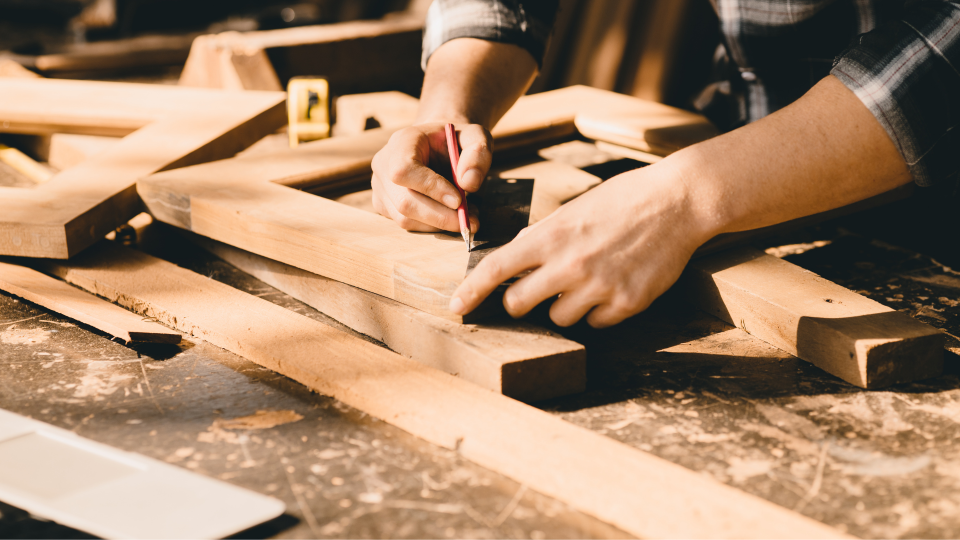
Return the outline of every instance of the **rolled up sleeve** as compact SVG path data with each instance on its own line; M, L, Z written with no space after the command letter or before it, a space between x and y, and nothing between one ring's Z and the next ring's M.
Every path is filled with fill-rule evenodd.
M428 11L423 42L422 66L424 70L430 57L436 49L449 40L466 37L516 45L528 51L537 62L541 66L560 0L434 0Z
M960 165L960 41L960 1L926 0L908 3L899 19L858 37L857 42L837 58L831 73L844 83L869 109L885 129L908 165L914 180L918 185L928 186L956 180Z

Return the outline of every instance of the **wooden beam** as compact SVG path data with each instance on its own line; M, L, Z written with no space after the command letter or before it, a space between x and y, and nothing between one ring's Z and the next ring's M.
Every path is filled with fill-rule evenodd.
M171 66L184 63L189 52L191 43L196 34L172 36L156 35L98 42L70 45L57 52L33 56L16 56L17 61L43 72L61 76L96 71L111 71L149 66Z
M428 314L395 301L214 241L193 235L192 239L207 250L245 272L307 304L353 329L384 343L395 351L424 364L457 376L492 391L526 402L534 402L585 391L586 382L586 353L584 347L542 328L506 317L479 325L462 325Z
M282 84L293 75L312 74L321 75L329 81L334 92L338 94L387 90L399 85L411 91L418 90L422 74L419 63L423 24L423 16L399 16L376 21L356 21L255 32L229 32L198 37L194 42L180 78L180 85L213 88L260 90L280 89Z
M942 374L944 338L941 332L910 317L824 279L813 273L775 257L750 248L742 248L692 261L681 281L688 299L698 307L778 348L809 362L852 384L870 389L934 377Z
M169 330L154 322L148 322L142 317L40 272L23 266L0 261L0 289L23 299L119 338L128 343L137 342L145 342L175 344L181 341L180 333Z
M285 123L283 93L239 93L149 85L41 79L0 79L0 131L33 134L62 132L118 136L130 134L105 152L55 176L35 189L0 188L0 255L67 258L92 244L142 210L134 188L135 179L155 172L231 156Z
M220 346L439 446L456 450L461 456L639 537L726 538L837 538L846 536L822 524L591 431L570 424L550 414L489 391L182 268L122 247L101 244L71 262L45 261L45 268L63 279Z

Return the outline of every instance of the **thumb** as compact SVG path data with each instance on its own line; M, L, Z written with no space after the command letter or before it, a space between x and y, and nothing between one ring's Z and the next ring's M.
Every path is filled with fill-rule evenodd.
M461 147L461 153L458 165L458 177L461 188L470 193L478 191L490 168L492 161L492 138L489 132L480 125L470 124L459 131L459 139Z

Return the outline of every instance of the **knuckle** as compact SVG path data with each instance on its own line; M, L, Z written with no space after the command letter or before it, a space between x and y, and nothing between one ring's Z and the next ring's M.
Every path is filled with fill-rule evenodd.
M406 230L413 230L416 226L416 222L404 216L399 216L395 218L395 222L402 228Z
M412 196L408 194L404 194L399 197L395 202L395 206L398 212L399 212L405 216L408 216L412 214L416 206L416 202Z
M487 274L488 274L494 279L502 279L503 267L496 256L488 256L481 262Z

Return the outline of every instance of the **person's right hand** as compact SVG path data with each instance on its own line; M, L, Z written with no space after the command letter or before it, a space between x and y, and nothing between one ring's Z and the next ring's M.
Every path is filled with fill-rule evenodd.
M452 182L436 171L449 174L450 164L443 123L430 123L405 128L394 133L385 147L376 154L372 162L373 207L378 213L392 219L403 229L420 232L460 231L457 210L460 204L460 195ZM477 124L462 124L456 126L461 149L458 170L461 188L470 193L478 191L491 165L492 157L492 137L486 129ZM478 227L476 213L470 216L470 229L475 232Z

